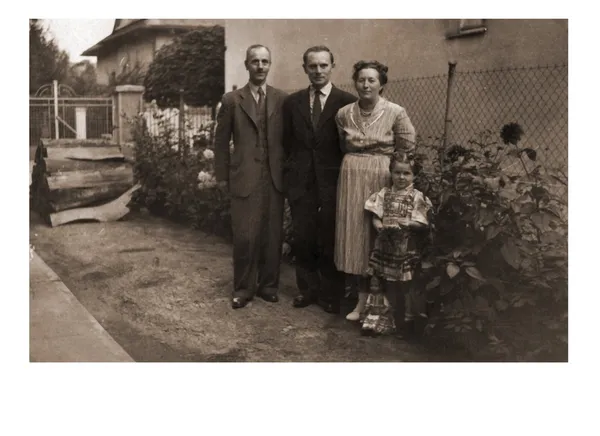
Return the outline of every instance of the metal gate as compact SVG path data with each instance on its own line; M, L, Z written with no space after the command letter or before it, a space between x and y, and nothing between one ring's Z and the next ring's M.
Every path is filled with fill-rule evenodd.
M112 98L102 97L78 97L70 87L63 85L59 85L56 81L51 85L45 85L38 90L35 96L29 98L30 116L30 146L38 146L41 137L56 138L66 138L89 139L100 138L104 135L113 133L114 102Z

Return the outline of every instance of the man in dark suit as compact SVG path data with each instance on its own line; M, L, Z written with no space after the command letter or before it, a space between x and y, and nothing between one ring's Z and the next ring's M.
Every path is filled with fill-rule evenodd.
M292 249L296 260L296 280L299 291L293 302L294 307L300 308L318 302L329 313L339 313L343 289L344 275L337 271L334 264L335 223L337 182L343 154L341 150L335 116L340 108L355 101L356 97L333 86L329 80L334 66L334 56L326 46L316 46L308 49L303 56L303 68L311 83L309 87L287 97L284 106L284 143L286 151L286 162L284 172L284 183L292 215L294 240Z
M283 196L282 169L284 156L282 108L286 93L265 84L271 63L271 52L266 46L252 45L247 49L245 63L249 76L249 83L242 88L225 94L217 117L217 126L215 136L215 175L221 189L226 190L231 194L231 212L233 239L234 282L232 304L233 309L245 307L255 294L269 302L277 302L283 229ZM233 140L234 149L230 154L230 140Z

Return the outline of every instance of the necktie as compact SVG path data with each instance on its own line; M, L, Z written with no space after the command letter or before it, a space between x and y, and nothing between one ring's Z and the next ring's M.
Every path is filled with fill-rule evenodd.
M260 114L261 113L262 113L264 102L264 92L262 88L260 86L258 89L258 96L259 96L257 104L257 108Z
M321 91L319 90L315 90L313 103L312 120L313 126L316 130L318 124L319 118L321 114L322 110L320 97L321 93Z

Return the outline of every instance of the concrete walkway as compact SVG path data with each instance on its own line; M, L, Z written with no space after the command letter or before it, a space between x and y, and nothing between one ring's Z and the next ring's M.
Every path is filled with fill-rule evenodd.
M82 305L54 272L33 250L30 265L30 362L132 362L133 360ZM32 170L34 163L31 156L35 150L35 146L30 152L29 172L31 185Z
M133 360L114 340L85 308L80 303L60 279L34 251L30 263L30 362L132 362Z

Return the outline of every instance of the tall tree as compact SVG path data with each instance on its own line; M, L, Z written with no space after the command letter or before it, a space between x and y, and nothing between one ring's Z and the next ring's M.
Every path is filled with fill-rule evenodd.
M66 80L66 84L70 86L78 96L87 96L98 95L103 92L103 88L97 84L97 72L95 64L94 64L88 60L84 60L70 66Z
M30 82L30 94L34 94L41 86L48 84L55 80L61 81L67 77L69 69L69 55L64 51L59 49L53 38L49 37L40 20L36 19L29 19L29 26L30 47L29 58Z
M196 106L215 106L221 98L224 91L224 55L225 51L224 28L219 26L201 28L189 32L176 39L170 44L164 46L157 52L154 60L149 66L144 81L145 90L144 97L146 101L155 100L160 107L179 107L180 91L182 89L184 102L189 105Z
M146 65L136 60L132 67L128 65L121 68L120 72L112 71L109 76L109 90L119 85L143 85L146 72Z

